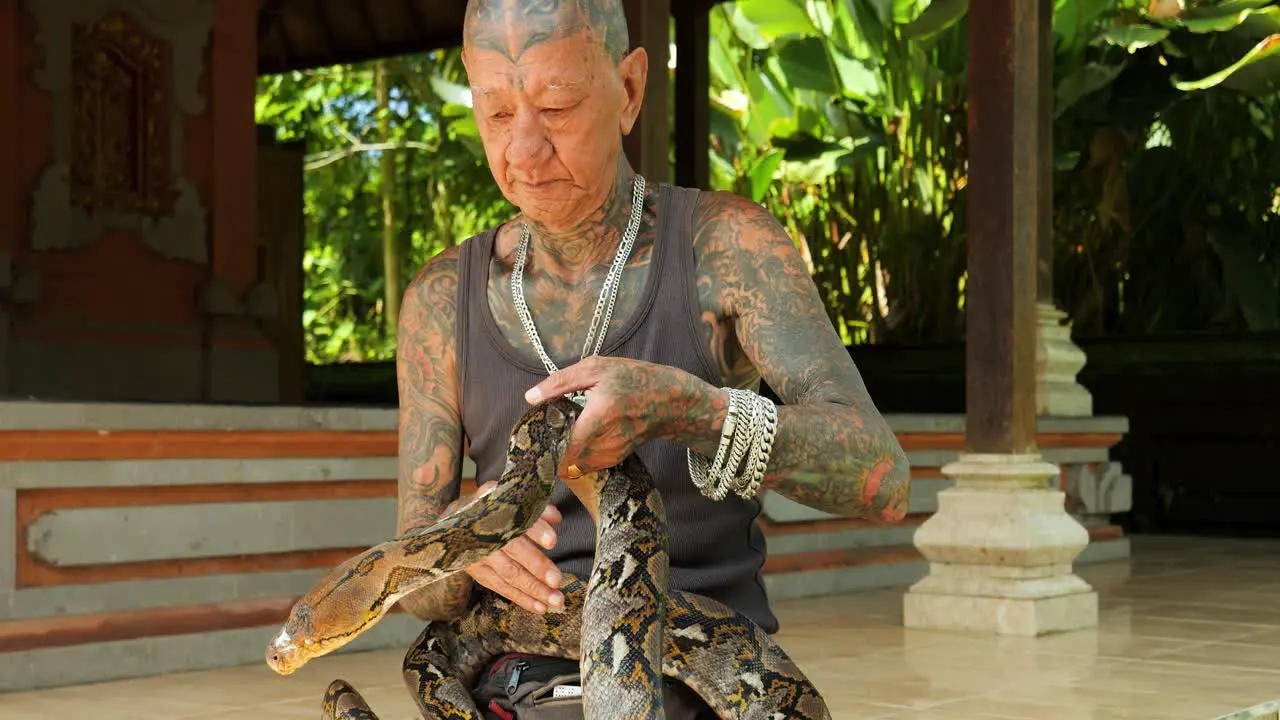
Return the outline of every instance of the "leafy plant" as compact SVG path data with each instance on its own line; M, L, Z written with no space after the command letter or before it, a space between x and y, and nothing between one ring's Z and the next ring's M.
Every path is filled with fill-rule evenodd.
M1280 6L1268 0L1054 0L1054 291L1079 333L1095 335L1280 327L1280 143ZM710 21L711 183L764 203L789 230L814 274L834 323L848 343L935 343L962 338L966 241L968 0L741 0L716 6ZM394 350L394 298L426 258L511 214L484 162L457 49L385 60L386 100L380 103L374 62L261 78L257 117L283 137L307 140L305 337L312 363L388 359Z
M512 210L491 179L470 112L460 53L456 49L381 61L386 80L387 102L379 103L377 78L379 62L330 67L260 78L256 121L275 127L279 139L304 139L309 147L305 167L304 323L308 362L319 363L389 359L395 351L394 306L388 307L387 297L399 297L408 281L428 258L508 216ZM383 203L383 188L390 188L390 214Z
M1276 84L1280 74L1280 8L1261 0L1183 3L1179 0L1056 0L1054 7L1055 189L1055 293L1082 331L1095 334L1226 328L1271 329L1280 313L1276 288L1277 119ZM713 17L714 164L717 184L765 202L790 229L808 258L845 340L910 343L956 340L962 331L966 159L967 3L963 0L744 0L719 7ZM1221 135L1222 122L1230 121L1231 136Z

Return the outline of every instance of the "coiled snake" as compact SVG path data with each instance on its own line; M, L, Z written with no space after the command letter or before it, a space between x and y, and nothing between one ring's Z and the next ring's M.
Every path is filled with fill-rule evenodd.
M678 679L700 695L722 720L830 720L829 710L815 688L785 652L747 617L713 600L686 592L667 592L668 557L665 508L646 468L634 453L616 467L584 477L570 485L596 521L596 552L589 581L567 575L562 583L564 612L535 615L486 589L458 620L430 622L404 658L404 677L424 719L482 720L467 690L489 660L507 651L579 659L585 719L663 718L662 676ZM373 547L341 563L295 603L280 632L268 643L267 665L284 676L311 660L340 648L377 623L400 597L457 573L527 531L549 501L568 434L581 408L569 400L558 398L529 410L513 428L504 474L494 490L434 523ZM332 720L377 720L361 695L344 680L333 681L322 701L323 717Z

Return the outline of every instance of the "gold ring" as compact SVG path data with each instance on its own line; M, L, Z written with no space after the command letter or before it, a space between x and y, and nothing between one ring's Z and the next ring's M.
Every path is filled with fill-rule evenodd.
M576 464L570 464L567 469L567 477L570 479L576 479L582 476L582 472Z

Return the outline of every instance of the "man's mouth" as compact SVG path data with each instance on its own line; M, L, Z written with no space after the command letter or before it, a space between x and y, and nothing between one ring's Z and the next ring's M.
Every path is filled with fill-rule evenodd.
M517 181L521 184L531 189L536 190L549 188L563 183L565 181L558 179L549 179L547 180L529 181L531 180Z

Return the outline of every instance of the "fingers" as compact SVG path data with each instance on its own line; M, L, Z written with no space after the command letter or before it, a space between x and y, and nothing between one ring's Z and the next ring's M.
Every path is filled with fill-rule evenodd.
M561 523L563 519L561 514L558 509L552 504L548 504L541 516L541 520L546 521L551 527L557 526Z
M591 388L599 382L599 359L593 356L551 374L526 392L525 398L529 404L535 405L553 397Z
M596 434L597 429L593 422L591 406L587 405L583 410L570 432L558 471L561 477L576 479L577 475L587 473L591 470L583 464L583 450L587 444ZM570 474L569 469L570 465L578 467L578 474Z
M561 572L540 548L522 538L510 544L502 551L528 578L527 582L531 582L528 590L522 587L521 589L540 596L543 601L552 606L556 605L556 598L561 580Z
M563 597L557 588L561 579L560 572L539 547L526 537L521 537L487 558L471 566L467 571L478 583L510 600L525 609L539 614L563 607Z
M539 614L563 608L563 597L558 589L562 574L544 551L554 548L557 541L556 528L564 519L554 504L548 503L538 518L524 534L484 559L473 564L465 570L475 582L507 598L525 610ZM491 492L499 485L496 481L488 481L478 486L472 497L455 501L464 505Z
M527 611L543 615L547 609L546 603L522 591L503 580L499 573L489 566L489 561L485 560L475 564L468 568L467 572L477 583L494 592L506 598Z
M540 518L529 529L524 536L545 550L549 550L555 547L557 536L555 529L548 521Z
M569 473L569 466L574 464L577 468L580 475L602 469L590 449L606 447L602 437L605 433L604 416L609 412L601 405L588 402L581 412L570 433L558 472L563 477L573 479L577 476Z

